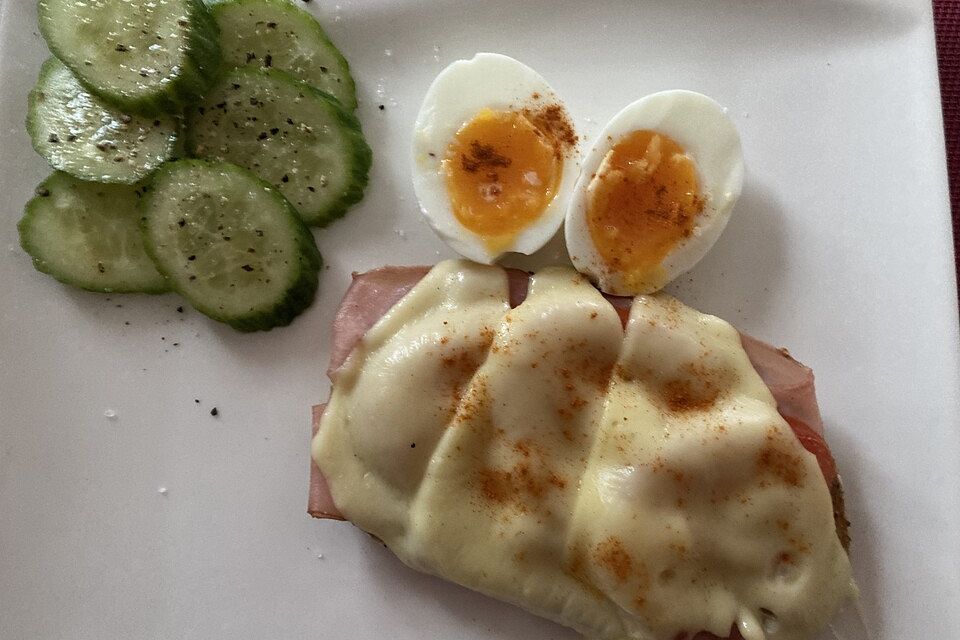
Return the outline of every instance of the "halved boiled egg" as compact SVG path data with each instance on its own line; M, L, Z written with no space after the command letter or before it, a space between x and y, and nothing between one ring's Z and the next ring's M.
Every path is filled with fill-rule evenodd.
M567 214L565 232L568 251L576 268L594 281L605 292L617 295L632 295L655 292L692 267L709 251L726 225L741 190L744 172L739 134L721 106L706 96L694 92L677 90L651 94L627 106L606 125L593 149L588 153Z
M532 253L548 242L561 226L579 169L578 141L565 107L547 82L534 70L506 55L479 52L473 59L456 61L443 70L430 86L416 121L414 136L414 187L423 215L435 231L457 252L477 262L491 263L506 252Z

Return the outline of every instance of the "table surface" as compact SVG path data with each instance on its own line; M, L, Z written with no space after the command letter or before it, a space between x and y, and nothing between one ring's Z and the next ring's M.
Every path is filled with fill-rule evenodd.
M960 281L960 0L933 0L938 55L939 61L948 168L950 183L950 196L953 218L954 243L958 277Z

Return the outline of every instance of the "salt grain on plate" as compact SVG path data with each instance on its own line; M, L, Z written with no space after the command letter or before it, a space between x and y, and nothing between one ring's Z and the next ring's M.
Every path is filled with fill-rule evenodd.
M158 493L163 496L167 496L168 490L165 486L162 486L158 488Z
M104 411L104 415L107 419L112 420L116 419L117 418L117 414L115 410L111 409L108 409Z

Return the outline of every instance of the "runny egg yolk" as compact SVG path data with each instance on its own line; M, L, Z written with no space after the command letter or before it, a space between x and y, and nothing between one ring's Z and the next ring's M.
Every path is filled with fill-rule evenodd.
M704 205L695 164L678 143L668 136L651 130L637 130L625 136L608 152L590 186L591 196L587 206L587 221L592 240L607 268L620 274L626 286L639 293L659 289L667 278L661 263L679 243L692 234Z
M561 179L564 159L562 154L550 140L522 111L495 111L485 107L475 117L460 128L448 148L442 164L446 177L446 186L454 215L463 226L479 236L492 252L507 248L521 232L539 219L555 196Z

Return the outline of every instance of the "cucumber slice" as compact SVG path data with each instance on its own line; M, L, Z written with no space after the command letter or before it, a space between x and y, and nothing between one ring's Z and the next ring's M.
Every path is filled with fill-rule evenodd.
M295 208L307 224L321 226L343 215L349 206L362 198L371 160L371 152L363 137L358 120L330 96L278 70L262 71L248 66L229 70L200 104L188 110L187 148L194 156L230 162L248 168L279 189Z
M216 24L202 0L39 0L38 8L40 29L52 52L66 64L92 93L122 109L145 114L179 111L185 105L196 100L215 79L220 64L219 35Z
M126 114L104 103L86 91L69 69L56 58L49 58L42 67L37 85L30 93L27 126L35 150L49 162L52 167L84 180L128 184L136 182L150 173L173 153L179 127L177 119L166 115L151 117Z
M159 270L166 275L173 287L198 310L241 331L267 330L287 324L312 303L316 292L321 258L311 234L282 195L250 172L234 165L196 160L180 160L163 166L155 174L141 203L142 227L146 248Z
M230 34L220 41L224 60L231 66L249 65L264 68L276 68L288 72L296 78L334 96L349 110L355 109L357 104L355 86L347 61L327 36L322 27L312 15L284 0L228 0L211 7L211 11L223 34Z
M32 257L34 267L64 283L94 292L113 293L131 292L158 293L168 290L166 279L158 272L144 249L140 232L137 205L141 195L138 187L131 185L111 185L82 181L62 172L55 172L37 188L36 195L26 206L25 214L18 224L21 246Z

